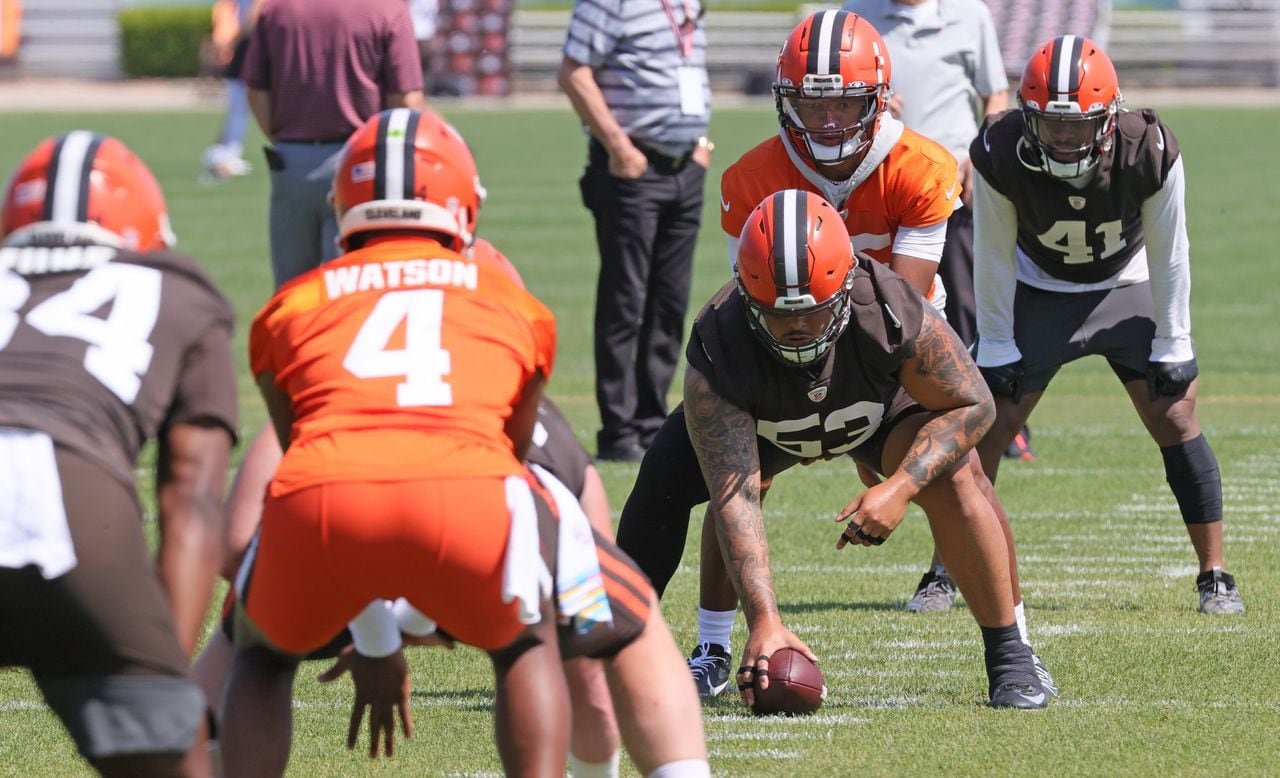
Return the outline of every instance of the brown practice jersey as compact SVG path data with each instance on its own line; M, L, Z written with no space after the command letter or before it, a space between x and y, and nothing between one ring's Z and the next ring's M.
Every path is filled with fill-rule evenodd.
M538 409L538 418L526 458L529 463L543 467L565 485L576 496L580 498L585 487L585 471L591 460L590 456L574 435L572 427L560 409L548 397L542 397Z
M172 424L195 423L224 426L234 438L237 431L237 392L230 344L233 324L232 307L194 259L166 252L138 254L95 245L59 248L0 248L0 425L45 431L57 444L87 457L132 489L135 460L142 445Z
M686 352L690 365L700 371L719 395L756 418L757 434L788 453L804 458L849 453L867 441L904 401L897 372L921 330L925 302L905 280L880 263L860 261L851 293L852 315L847 328L818 363L807 368L786 364L772 355L749 329L747 308L734 283L726 284L698 314Z
M1114 145L1100 160L1092 180L1081 189L1024 165L1020 158L1031 153L1023 141L1023 121L1020 111L1010 111L987 120L970 147L974 169L998 192L1017 206L1017 245L1046 274L1065 281L1082 284L1100 282L1118 273L1145 243L1141 213L1142 203L1161 188L1179 155L1178 141L1152 109L1119 113Z

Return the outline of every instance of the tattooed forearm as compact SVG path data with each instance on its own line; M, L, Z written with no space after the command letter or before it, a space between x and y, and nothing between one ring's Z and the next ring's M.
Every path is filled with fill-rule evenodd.
M769 553L761 506L760 473L754 421L749 414L727 402L714 391L701 373L691 367L686 372L684 404L689 438L697 455L710 498L710 516L716 523L719 544L749 623L757 617L777 611L769 564Z
M909 475L917 487L923 487L966 455L989 430L995 416L994 405L989 390L976 365L953 331L935 310L927 306L920 335L913 345L913 352L903 365L900 375L904 388L921 406L939 412L918 431L914 443L902 461L900 469Z

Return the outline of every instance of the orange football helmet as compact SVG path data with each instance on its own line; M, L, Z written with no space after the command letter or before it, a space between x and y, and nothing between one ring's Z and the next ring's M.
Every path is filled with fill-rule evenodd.
M1026 166L1061 179L1077 178L1091 170L1112 147L1117 119L1122 101L1115 69L1107 55L1090 39L1072 35L1063 35L1054 38L1037 49L1026 65L1017 94L1024 124L1024 136L1018 145L1019 158Z
M346 250L353 234L395 229L425 230L451 236L451 249L461 251L473 243L478 213L485 195L472 154L459 133L438 115L399 108L377 113L348 139L332 184L333 202L337 213L340 243Z
M812 14L793 30L780 50L773 90L780 124L796 151L816 164L829 165L836 164L862 153L871 143L880 117L887 108L890 93L891 64L887 48L880 35L867 20L849 11L826 10Z
M847 326L851 315L849 299L856 263L845 223L833 206L817 194L798 190L785 190L770 195L751 212L740 234L735 273L738 289L747 304L751 329L770 351L788 364L807 365L822 357Z
M150 169L117 138L79 130L43 140L19 165L7 184L0 216L0 233L6 246L104 245L145 252L172 246L177 241L170 227L164 196Z

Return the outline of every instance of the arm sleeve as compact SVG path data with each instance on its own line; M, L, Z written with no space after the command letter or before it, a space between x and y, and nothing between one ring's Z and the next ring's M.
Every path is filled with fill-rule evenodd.
M946 237L947 220L932 225L921 227L899 227L893 245L892 254L901 254L936 263L940 262Z
M1014 301L1016 290L1017 227L1016 210L1012 202L994 189L978 171L974 172L974 282L977 305L977 325L980 337L976 362L981 366L990 367L1011 363L1021 358L1014 336Z
M988 97L998 92L1009 90L1009 79L1006 72L997 34L990 11L985 4L977 4L981 39L979 49L979 60L974 80L975 88L982 97Z
M577 0L574 5L562 53L568 59L589 66L594 70L603 65L608 55L613 49L617 40L617 31L621 25L617 0Z
M387 37L384 79L384 87L387 92L403 93L424 89L423 74L417 40L414 30L412 18L407 4L401 3L389 20L389 26Z
M1162 187L1143 202L1141 210L1151 290L1153 296L1156 333L1153 339L1150 360L1160 362L1179 362L1193 359L1194 353L1190 325L1190 288L1189 241L1186 227L1184 166L1180 155L1171 167Z

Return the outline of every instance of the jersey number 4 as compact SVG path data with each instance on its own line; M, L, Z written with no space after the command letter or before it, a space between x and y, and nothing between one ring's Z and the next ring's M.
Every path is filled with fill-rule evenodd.
M436 289L393 292L383 295L359 329L343 361L343 367L358 378L379 378L404 376L405 380L397 385L397 402L399 406L445 406L453 404L451 386L442 379L451 372L451 354L442 347L442 330L444 291ZM391 340L403 323L403 348L389 348Z
M87 372L125 403L130 404L135 400L141 385L141 378L150 366L154 349L149 340L158 316L161 290L161 272L153 268L124 264L107 264L92 270L78 279L67 289L45 299L22 316L18 312L30 297L31 287L24 277L9 271L0 276L0 350L8 346L21 321L47 336L71 337L88 343L83 364ZM104 318L96 314L109 303L111 312Z
M1087 233L1088 226L1086 222L1075 220L1059 220L1038 236L1041 243L1049 249L1063 252L1063 264L1082 264L1095 261L1094 250ZM1125 247L1126 243L1122 234L1122 221L1116 220L1099 224L1096 229L1096 235L1100 235L1103 243L1101 254L1097 257L1097 261L1104 261Z

